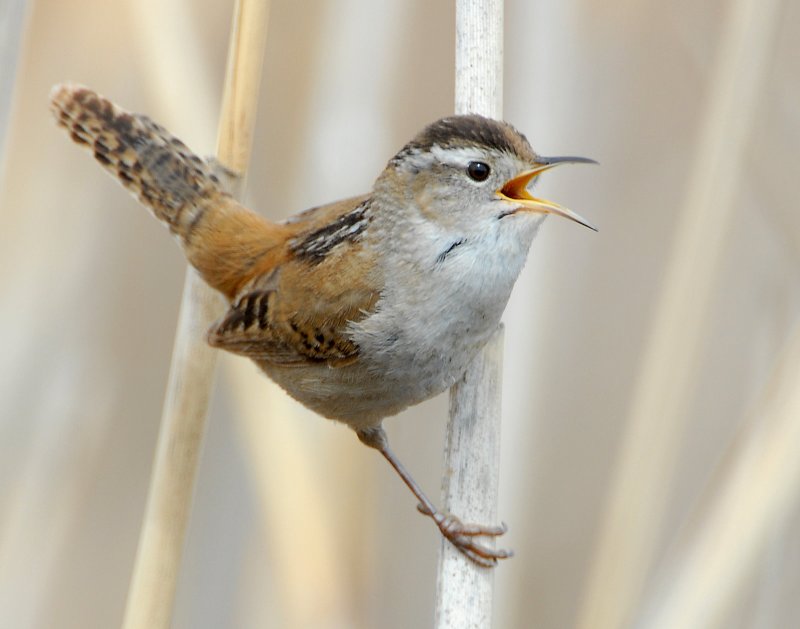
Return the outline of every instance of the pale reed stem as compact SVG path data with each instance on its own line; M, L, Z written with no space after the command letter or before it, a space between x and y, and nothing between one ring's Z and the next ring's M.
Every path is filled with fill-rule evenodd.
M205 342L205 333L211 323L221 314L222 304L218 296L202 282L194 270L188 269L186 277L161 427L142 530L123 623L124 629L166 629L170 626L179 568L206 420L216 354ZM266 37L269 0L238 0L230 43L222 110L218 132L217 158L220 164L235 174L234 193L239 193L252 146L253 130Z
M491 524L496 522L500 455L500 412L503 333L499 330L474 360L461 380L450 390L450 416L447 428L444 460L443 509L468 522ZM502 118L503 14L503 0L456 0L456 113L476 113L493 118ZM437 629L486 628L491 627L493 586L493 569L479 567L443 538L439 561L435 625Z

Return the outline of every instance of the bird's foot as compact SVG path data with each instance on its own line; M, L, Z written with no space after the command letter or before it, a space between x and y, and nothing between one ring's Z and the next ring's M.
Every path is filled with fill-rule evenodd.
M477 536L497 537L507 532L507 526L503 523L499 526L493 526L463 523L456 517L450 514L444 514L437 511L432 511L420 503L417 508L421 513L430 517L434 520L443 536L447 539L463 554L478 565L488 568L495 567L500 559L505 559L513 556L513 552L509 550L492 548L476 541Z

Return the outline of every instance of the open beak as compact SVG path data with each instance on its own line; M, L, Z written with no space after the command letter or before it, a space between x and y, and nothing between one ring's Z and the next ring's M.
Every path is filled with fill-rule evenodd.
M587 158L570 156L562 157L540 157L535 168L525 171L505 183L497 193L500 198L522 206L513 212L526 211L560 215L598 232L597 228L576 213L551 201L534 197L528 192L527 188L533 178L544 172L562 164L575 163L589 163L594 164L598 162Z

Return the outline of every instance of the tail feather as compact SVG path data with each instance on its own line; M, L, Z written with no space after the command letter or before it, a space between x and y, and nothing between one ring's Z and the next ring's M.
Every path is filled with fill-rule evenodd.
M81 86L65 84L56 86L51 93L51 107L59 124L67 129L74 141L89 148L99 163L113 175L178 236L188 260L202 275L208 284L231 298L258 273L267 270L281 258L288 228L274 224L239 204L223 190L208 164L162 127L143 115L130 113L89 89Z
M219 181L206 162L165 129L145 116L128 112L89 89L81 86L65 84L56 86L51 94L51 106L58 123L67 129L74 141L89 148L98 162L113 175L178 236L185 242L209 204L227 195L221 189Z

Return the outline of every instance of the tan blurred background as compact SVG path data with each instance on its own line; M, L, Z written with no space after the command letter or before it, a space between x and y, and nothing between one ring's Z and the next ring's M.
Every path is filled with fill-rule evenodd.
M800 2L775 0L757 6L770 12L751 41L727 26L746 1L506 0L505 116L544 154L580 154L600 160L601 167L561 169L541 182L542 195L566 204L600 226L598 234L552 218L542 230L507 311L500 511L517 556L496 570L495 626L544 629L655 626L659 606L670 604L674 579L750 438L766 423L764 390L800 315L798 188L800 165ZM233 3L208 0L36 0L28 3L0 177L0 628L108 628L121 621L149 479L185 266L178 249L161 227L55 127L46 106L51 85L68 79L89 85L130 109L147 112L203 154L212 154ZM243 360L225 356L219 367L176 605L175 628L406 628L432 625L438 532L414 510L414 502L385 463L344 428L319 419L285 398ZM392 154L424 124L453 110L454 13L450 1L273 0L248 203L273 218L366 190ZM741 521L767 513L732 549L715 550L699 565L726 567L690 589L714 609L673 627L771 628L800 626L800 523L794 470L776 453L762 491L752 491ZM729 210L714 229L694 234L700 241L721 239L709 290L687 296L702 305L701 319L659 328L697 331L667 337L671 346L691 345L679 412L637 443L630 427L663 303L680 217L691 209L703 148L729 137L730 124L714 137L715 106L742 118L736 156L706 174L722 184L705 205L724 202ZM439 397L386 422L395 449L431 494L437 496L447 400ZM665 480L645 492L652 503L621 502L624 528L604 526L627 443L633 445L643 471L665 446ZM724 48L728 31L759 51L743 94L726 92ZM604 622L592 601L618 600L624 612ZM766 494L785 484L788 489L765 507ZM774 443L795 444L777 429Z

